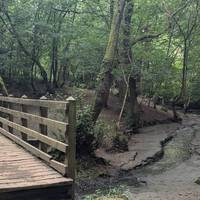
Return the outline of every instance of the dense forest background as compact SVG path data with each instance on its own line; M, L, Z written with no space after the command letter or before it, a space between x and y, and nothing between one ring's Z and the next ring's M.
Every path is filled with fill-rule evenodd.
M130 107L130 117L135 127L139 124L139 111L137 99L137 95L157 99L162 99L162 103L171 103L173 108L178 104L187 106L191 104L198 104L200 98L198 90L200 86L199 77L200 73L199 46L200 39L199 34L199 0L178 0L174 1L146 0L120 0L116 1L112 0L61 0L57 1L47 0L21 0L17 1L1 0L0 11L0 68L2 92L6 95L12 92L13 88L18 88L25 93L27 91L37 96L48 93L54 94L57 90L66 86L96 90L97 94L93 108L93 121L96 121L101 111L106 105L110 91L118 95L122 103L121 115L127 101L131 102ZM179 118L174 108L174 119Z
M76 139L77 161L77 179L80 183L78 187L84 189L96 185L97 189L103 187L110 188L112 177L115 184L126 170L128 179L131 183L140 179L130 179L130 170L158 161L165 153L176 164L180 159L187 160L180 152L187 148L187 155L194 151L197 145L189 145L188 134L199 136L200 124L199 115L192 115L195 113L199 114L200 103L200 0L0 0L0 91L0 95L22 97L61 100L66 100L70 95L76 99L77 107ZM182 165L182 171L169 172L166 176L168 181L167 196L170 190L177 188L171 183L178 180L180 185L187 185L189 179L197 174L187 178L190 174L199 172L199 156L197 160L192 160L195 166L186 165L189 170L185 170L186 166ZM65 142L63 132L52 135L59 140ZM164 147L180 133L181 137L174 140L169 150ZM52 153L58 161L63 159L57 151ZM163 176L160 182L156 180L156 193L163 182ZM53 109L47 115L51 118L57 117ZM163 165L158 163L158 167L148 170L153 172ZM179 177L186 177L187 180L179 181ZM58 116L65 120L61 111ZM165 161L168 170L168 157ZM199 137L193 140L200 141ZM194 113L187 115L189 111ZM143 180L142 184L147 184ZM187 191L184 187L182 191Z

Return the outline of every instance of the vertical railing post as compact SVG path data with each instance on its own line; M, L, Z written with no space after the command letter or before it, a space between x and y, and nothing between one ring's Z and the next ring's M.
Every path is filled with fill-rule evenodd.
M0 106L3 107L3 101L0 101ZM3 128L3 124L4 123L0 122L0 127ZM0 115L1 118L3 116L1 112ZM1 94L0 92L0 96L3 96L2 92Z
M69 124L68 128L68 132L67 136L68 140L68 147L69 145L68 152L68 177L72 178L75 183L76 164L76 102L74 98L72 97L70 97L66 100L69 102L68 113L68 124ZM72 190L72 199L74 199L74 185L73 183Z
M14 117L13 116L12 114L9 114L9 121L13 122ZM13 103L8 103L8 107L9 109L13 109ZM8 126L8 131L13 134L13 128ZM12 93L11 95L10 93L9 97L13 97Z
M48 118L48 108L46 107L41 107L39 108L40 110L40 116L43 117ZM48 132L47 127L47 126L43 124L39 124L40 131L43 135L47 135ZM39 142L39 149L45 152L47 152L47 145L41 142ZM48 99L44 96L43 95L40 99L40 100L44 100L44 101Z
M21 118L21 122L22 126L27 127L28 127L28 123L27 119ZM28 108L27 105L21 104L21 111L27 113L28 112ZM27 141L28 139L27 135L25 133L21 132L22 140ZM21 98L25 99L29 98L25 95L24 94Z

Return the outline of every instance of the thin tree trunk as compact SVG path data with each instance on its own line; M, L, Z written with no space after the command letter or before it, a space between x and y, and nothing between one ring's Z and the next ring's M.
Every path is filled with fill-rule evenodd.
M4 96L8 96L8 92L5 85L4 81L0 75L0 88Z
M110 25L112 25L112 21L114 13L114 7L115 1L114 0L110 0Z
M48 90L50 91L51 89L49 85L48 78L47 74L44 68L39 61L39 59L38 61L35 57L34 58L31 54L25 47L23 44L19 35L15 28L14 24L13 24L11 19L9 15L7 10L5 8L4 13L9 23L11 28L7 30L13 35L14 39L15 37L17 41L19 45L19 46L21 49L25 54L27 56L35 62L38 66L40 70L40 73ZM5 4L8 1L4 1ZM7 23L5 22L4 22L5 24Z
M176 104L182 99L184 104L186 103L187 99L186 95L187 91L187 75L188 61L189 53L189 49L190 43L189 45L187 39L185 39L184 41L184 45L183 62L182 77L181 86L181 90L179 96L173 100L172 104L173 118L174 121L180 121L181 119L176 111Z
M35 64L33 61L31 68L31 86L34 94L35 94L37 90L36 89L34 82L34 68Z
M58 66L58 46L57 41L55 38L54 50L53 48L54 53L54 57L53 66L54 64L53 71L53 87L56 88L57 88L58 84L57 85L57 80Z

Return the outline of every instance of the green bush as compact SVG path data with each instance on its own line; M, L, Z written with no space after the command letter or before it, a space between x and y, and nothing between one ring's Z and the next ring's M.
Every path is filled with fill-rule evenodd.
M97 123L95 126L92 120L92 114L91 107L87 106L86 106L78 112L77 117L77 155L80 156L84 156L93 154L93 153L98 147L101 143L103 137L104 131L104 129L101 123Z

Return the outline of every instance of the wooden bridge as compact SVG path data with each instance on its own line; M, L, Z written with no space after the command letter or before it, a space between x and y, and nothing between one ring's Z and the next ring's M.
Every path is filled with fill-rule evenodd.
M0 200L61 200L74 199L75 160L75 135L76 107L74 98L69 98L65 101L56 101L46 100L43 96L40 100L28 99L24 95L22 98L6 97L0 96ZM56 112L58 116L54 120ZM59 136L62 139L58 140ZM58 119L60 115L60 121Z

